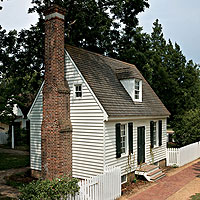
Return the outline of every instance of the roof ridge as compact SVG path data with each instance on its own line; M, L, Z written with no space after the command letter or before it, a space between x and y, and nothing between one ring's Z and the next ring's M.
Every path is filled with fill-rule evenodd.
M136 68L137 67L133 64L123 61L122 61L118 59L113 58L105 55L103 55L99 53L93 52L85 49L81 47L77 47L69 44L64 45L67 46L69 46L73 48L79 49L80 50L85 51L91 54L95 54L94 55L102 57L106 59L112 60L116 62L121 62L122 63Z

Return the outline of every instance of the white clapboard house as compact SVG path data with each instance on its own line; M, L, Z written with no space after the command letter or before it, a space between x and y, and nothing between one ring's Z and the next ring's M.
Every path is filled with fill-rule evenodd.
M167 118L170 114L153 90L138 70L134 65L71 46L65 45L65 77L68 83L70 90L70 117L72 125L72 176L83 179L89 177L94 176L103 172L105 166L121 166L122 175L124 181L126 178L126 174L136 169L138 165L144 163L148 164L153 163L158 164L165 160L166 156L166 126ZM31 142L31 169L41 171L41 128L43 113L43 94L42 96L43 85L42 85L29 112L28 116L30 120Z

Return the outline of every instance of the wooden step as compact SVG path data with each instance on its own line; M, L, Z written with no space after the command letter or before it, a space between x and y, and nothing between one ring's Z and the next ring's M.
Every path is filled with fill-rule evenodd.
M151 177L152 176L155 174L160 173L158 172L162 173L162 170L161 169L157 169L157 170L151 172L147 174L147 175Z
M154 165L144 165L146 166L141 166L143 167L139 168L140 169L136 171L144 172L148 172L154 170L158 168L158 166Z
M163 173L161 173L151 178L151 181L156 181L160 179L166 175Z

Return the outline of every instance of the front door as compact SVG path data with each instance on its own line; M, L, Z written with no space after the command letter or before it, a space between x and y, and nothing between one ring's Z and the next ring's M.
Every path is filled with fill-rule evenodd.
M138 165L144 163L145 161L145 128L143 125L142 127L138 127L137 130L138 146Z

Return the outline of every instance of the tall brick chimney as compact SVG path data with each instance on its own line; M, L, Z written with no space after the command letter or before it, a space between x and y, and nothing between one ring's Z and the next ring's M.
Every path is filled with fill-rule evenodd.
M65 79L64 72L64 67L65 63L64 56L64 20L65 10L56 5L52 5L44 12L45 18L45 82L43 90L43 117L41 139L42 137L42 177L47 179L51 179L65 175L71 175L72 169L72 131L70 117L70 93L68 85Z

